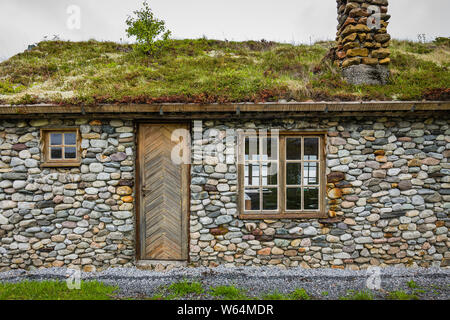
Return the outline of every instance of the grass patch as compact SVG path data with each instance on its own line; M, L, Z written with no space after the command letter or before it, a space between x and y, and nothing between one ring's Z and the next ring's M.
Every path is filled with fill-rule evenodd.
M210 296L218 298L225 300L246 300L250 299L247 295L246 291L242 289L238 288L234 286L227 286L223 285L225 286L218 286L210 289L208 293Z
M290 296L288 295L283 294L277 291L269 293L263 295L261 298L263 300L291 300Z
M82 281L80 290L75 289L71 290L68 288L66 282L60 281L25 281L17 283L0 283L0 300L108 300L115 299L114 296L119 287L115 286L109 286L100 282L92 281Z
M400 290L396 290L398 291L393 291L388 294L388 299L393 300L417 300L419 299L417 295L413 294L405 293L407 292Z
M168 292L174 297L183 297L189 295L200 295L204 293L204 290L201 283L196 281L192 282L191 282L187 280L183 280L183 281L172 283L167 289Z
M409 281L408 280L407 284L409 288L414 289L418 288L418 287L417 283L413 280Z
M365 100L393 100L450 99L450 94L447 90L450 82L450 47L448 38L438 38L435 42L425 43L393 40L390 47L392 52L391 79L387 86L355 86L345 83L340 74L329 62L321 62L334 42L319 42L313 45L296 45L263 41L248 41L240 42L203 39L170 40L166 49L156 57L140 54L132 50L132 46L109 42L90 41L82 42L44 41L31 50L26 51L0 63L0 99L5 103L36 103L45 102L78 104L119 103L161 103L165 102L196 103L217 103L277 101L281 99L301 101L312 100L342 101Z
M342 297L339 298L339 300L373 300L374 298L374 296L372 292L371 291L363 290L359 291L353 290L348 290L346 295Z
M277 291L263 295L262 298L264 300L309 300L311 299L305 289L301 288L302 289L297 289L292 292L288 294L283 294Z

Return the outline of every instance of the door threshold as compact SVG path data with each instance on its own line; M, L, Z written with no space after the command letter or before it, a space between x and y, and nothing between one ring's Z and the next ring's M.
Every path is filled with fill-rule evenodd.
M177 267L186 267L187 265L187 261L171 260L139 260L135 263L137 268L148 269L155 269L156 267L165 269L168 267L172 268Z

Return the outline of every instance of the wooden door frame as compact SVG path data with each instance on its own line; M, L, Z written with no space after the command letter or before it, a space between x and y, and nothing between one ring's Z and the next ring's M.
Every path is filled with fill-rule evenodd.
M184 124L191 135L192 121L164 120L166 121L150 120L144 120L142 121L135 121L135 134L136 132L135 141L136 148L135 171L135 257L136 261L146 260L143 256L141 243L142 239L141 234L141 188L142 190L141 181L143 180L141 176L141 146L140 131L141 125L150 124ZM191 192L190 188L191 174L191 162L186 166L187 172L187 194L186 192L187 199L186 218L185 216L186 221L185 225L187 237L187 259L182 261L190 262L190 208ZM190 144L189 153L189 159L192 161L191 146Z

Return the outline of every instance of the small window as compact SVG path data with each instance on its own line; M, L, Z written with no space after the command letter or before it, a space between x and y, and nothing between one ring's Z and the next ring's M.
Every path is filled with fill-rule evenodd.
M324 169L324 134L300 133L282 133L272 136L252 134L240 134L239 139L239 180L241 211L242 218L289 218L320 217L324 215Z
M79 134L77 129L65 129L61 130L55 129L49 129L45 130L42 130L41 135L43 139L43 153L44 161L43 166L50 166L54 167L63 166L78 166L80 163L79 140Z

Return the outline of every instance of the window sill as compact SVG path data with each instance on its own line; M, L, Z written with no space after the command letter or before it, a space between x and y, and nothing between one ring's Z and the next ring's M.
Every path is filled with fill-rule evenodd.
M239 217L240 219L253 220L251 219L258 220L264 220L271 219L269 220L282 219L313 219L328 218L327 213L325 212L304 212L302 213L294 213L272 214L240 214Z
M45 167L43 168L50 167L48 168L57 167L78 167L81 165L81 161L76 161L78 162L46 162L41 164L41 167Z

